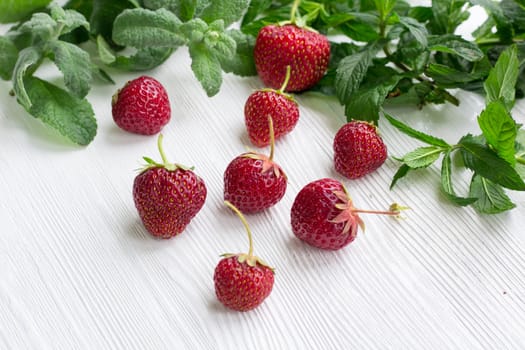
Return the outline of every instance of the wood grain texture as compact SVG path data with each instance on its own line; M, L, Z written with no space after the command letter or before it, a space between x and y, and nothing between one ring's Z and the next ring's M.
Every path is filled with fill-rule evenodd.
M95 109L100 130L94 142L85 148L73 146L23 111L8 93L11 83L0 81L0 288L0 349L346 349L525 349L525 195L516 192L509 194L519 207L503 215L481 216L469 208L458 208L449 204L438 191L439 170L435 167L409 175L390 192L389 185L398 165L392 156L399 156L419 145L382 121L381 130L391 155L380 170L359 180L349 181L336 174L332 166L332 138L344 122L343 109L336 101L310 94L298 96L301 118L294 132L277 142L275 159L289 175L288 191L282 201L268 211L247 217L254 235L255 252L277 268L274 291L262 306L248 314L225 310L214 297L213 271L221 253L244 251L248 246L242 223L222 205L223 172L230 160L250 146L243 122L243 105L250 92L262 86L257 78L239 78L227 74L220 94L208 99L192 75L187 51L181 48L161 67L148 73L165 84L172 102L173 118L163 132L166 152L173 161L193 166L206 182L209 192L206 205L182 235L168 241L152 239L141 224L133 204L130 187L143 154L157 158L156 138L127 134L116 127L111 118L110 98L118 86L137 75L113 73L117 86L99 84L88 95ZM363 217L368 228L349 246L337 252L320 251L298 241L291 232L289 212L295 195L308 181L331 176L344 182L358 207L386 209L394 200L410 207L402 220L372 216ZM459 108L447 105L416 110L400 109L390 111L415 127L455 142L465 131L477 132L476 117L483 99L470 93L456 92L463 105ZM522 100L513 112L519 123L524 123L525 107ZM468 173L457 184L459 192L467 188ZM58 72L49 67L38 74L53 76Z

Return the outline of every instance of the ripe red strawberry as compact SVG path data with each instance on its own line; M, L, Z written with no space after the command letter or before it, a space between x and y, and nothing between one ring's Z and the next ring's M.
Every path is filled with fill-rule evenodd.
M270 207L274 205L281 200L285 193L287 185L287 178L280 166L273 161L274 146L273 129L270 117L270 131L271 148L269 157L259 153L251 152L244 153L232 160L227 167L224 174L224 199L231 202L244 213L252 213L260 211Z
M189 168L176 164L168 163L162 147L162 134L158 136L158 147L163 163L158 163L147 157L143 157L147 164L140 174L136 176L133 185L133 198L140 217L147 230L154 236L162 238L170 238L181 233L204 205L207 194L207 190L204 181Z
M140 77L128 82L113 96L112 103L112 113L115 123L121 128L129 132L145 135L152 135L158 133L169 121L171 117L171 109L169 99L166 91L160 82L151 77L145 76Z
M312 29L299 27L293 23L284 25L268 25L259 30L254 49L254 56L256 69L260 78L266 86L277 89L282 85L285 78L287 66L291 66L291 77L286 90L290 92L307 90L315 85L324 75L328 67L330 56L330 44L326 37Z
M285 81L279 90L271 89L265 89L259 90L251 94L246 101L244 110L245 116L245 122L248 134L251 141L255 146L264 147L270 144L268 120L268 116L271 116L274 124L274 137L277 139L287 134L293 130L299 119L299 108L297 103L291 95L284 93L286 87L290 77L290 66L288 66Z
M403 208L395 204L390 207L390 211L373 211L356 209L345 188L339 181L333 179L325 178L308 183L297 195L291 208L291 223L294 234L300 239L313 246L324 249L336 250L344 247L354 240L358 231L358 226L364 229L364 223L358 213L371 213L397 216Z
M268 297L272 290L274 282L274 272L272 268L258 257L253 255L253 250L252 235L246 220L240 211L230 203L226 202L229 207L236 212L245 226L249 240L249 250L247 254L243 253L237 254L223 254L223 259L221 259L215 269L214 276L214 283L216 295L219 301L225 306L234 310L241 311L247 311L253 309L258 306Z
M375 125L362 121L352 121L342 126L336 134L333 145L335 169L341 174L351 179L356 179L376 170L384 163L387 157L387 148L379 134Z

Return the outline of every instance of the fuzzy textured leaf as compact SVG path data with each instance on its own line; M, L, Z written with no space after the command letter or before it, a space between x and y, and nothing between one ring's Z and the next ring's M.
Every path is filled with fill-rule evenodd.
M209 24L217 20L223 20L226 28L232 24L240 19L248 7L250 0L233 0L229 1L219 0L211 0L208 6L201 12L200 16L203 20Z
M38 78L32 77L25 77L24 82L29 98L32 102L32 106L28 109L29 113L55 129L75 143L82 145L86 145L90 143L96 134L97 126L92 107L87 100L78 98L52 84Z
M195 45L190 45L189 50L192 61L191 66L193 73L198 80L209 97L216 95L219 91L222 84L222 71L219 59L205 46L201 44L197 44Z
M185 22L190 20L194 17L197 7L199 1L195 0L144 0L144 6L149 9L158 10L156 9L164 8L169 10L176 14L178 18Z
M17 61L18 55L18 50L12 41L5 37L0 36L0 78L7 80L11 79L13 72L15 66Z
M41 52L34 47L31 46L22 50L19 54L17 62L14 69L13 78L13 88L18 101L28 112L31 107L32 103L31 99L27 92L25 85L25 79L26 75L30 75L42 57Z
M234 56L229 59L222 57L220 59L221 66L224 71L230 73L230 72L240 76L253 76L257 74L253 55L253 51L255 44L255 39L253 36L247 35L238 30L232 29L227 32L227 35L236 42L236 50Z
M0 3L0 23L9 23L16 22L22 19L30 14L36 10L43 8L52 1L50 0L2 0Z

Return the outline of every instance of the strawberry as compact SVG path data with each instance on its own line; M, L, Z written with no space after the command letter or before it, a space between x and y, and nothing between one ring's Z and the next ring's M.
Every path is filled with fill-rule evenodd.
M274 124L274 137L277 139L287 134L293 130L299 119L299 108L297 103L291 95L284 93L286 87L290 77L290 66L288 66L284 83L279 90L271 89L268 88L259 90L251 94L246 101L244 110L246 127L251 142L256 146L261 147L268 146L270 142L269 137L268 116L271 116Z
M230 254L223 254L223 259L220 260L215 269L214 274L214 283L216 295L219 301L225 306L234 310L241 311L247 311L256 308L268 297L272 290L274 282L274 272L272 268L258 257L253 255L253 249L252 234L245 218L238 208L226 201L226 205L236 212L246 228L249 240L249 249L248 253Z
M207 195L207 191L204 181L193 172L190 168L177 164L168 163L162 147L162 134L158 136L158 147L163 163L158 163L147 157L143 157L147 164L139 175L135 177L133 185L133 196L136 208L143 223L147 230L154 236L162 238L170 238L181 233L203 206Z
M310 183L301 189L294 200L291 211L291 223L294 234L300 239L311 245L322 249L335 250L343 248L354 240L360 227L364 230L364 223L358 213L371 213L398 216L402 207L396 204L392 204L389 211L375 211L356 209L345 188L339 181L327 177Z
M140 77L128 82L113 96L112 103L112 113L115 123L122 129L136 134L149 135L157 134L169 121L171 117L171 109L169 99L166 91L160 82L151 77L145 76Z
M356 179L374 171L380 167L385 161L387 157L387 148L379 134L375 125L362 121L352 121L342 126L338 131L335 136L333 144L335 169L341 174L351 179Z
M254 49L254 56L257 73L266 86L277 89L282 85L285 78L287 66L291 66L291 76L286 91L291 92L304 91L314 86L324 75L328 67L330 56L330 44L325 36L309 28L303 28L294 24L276 25L271 24L263 27L258 33Z
M253 152L244 153L233 159L227 167L224 173L224 199L231 202L244 213L252 213L260 211L270 207L274 205L281 200L285 193L287 185L287 179L285 174L279 165L273 161L274 145L272 118L269 116L270 126L270 144L271 148L269 157L265 155Z

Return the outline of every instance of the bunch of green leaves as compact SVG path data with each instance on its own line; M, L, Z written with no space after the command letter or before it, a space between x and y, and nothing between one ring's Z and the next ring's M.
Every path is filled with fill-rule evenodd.
M32 115L49 125L74 142L81 145L86 145L92 141L96 133L97 125L92 108L86 97L90 89L93 73L101 73L92 62L89 54L78 46L63 40L62 37L78 28L89 28L89 24L83 15L73 10L64 10L61 6L53 5L48 12L35 12L30 19L14 27L4 36L0 38L0 77L6 80L12 79L13 85L13 91L19 103ZM65 88L56 85L35 76L35 72L46 59L53 61L62 73Z
M299 6L300 18L311 27L333 38L331 60L328 72L315 89L325 94L337 96L339 102L345 106L345 113L348 119L360 119L378 123L380 112L387 101L422 106L428 103L460 103L448 90L454 88L471 88L482 85L490 69L490 63L477 45L455 34L456 28L468 18L470 4L466 1L433 0L431 6L410 6L405 0L371 0L337 1L322 0L318 1L302 1ZM255 35L262 26L287 19L292 1L280 1L253 0L242 22L241 29L248 34Z
M2 0L0 3L0 23L12 23L21 20L30 15L38 10L43 8L49 4L51 0Z
M254 38L244 34L238 30L230 28L233 23L239 20L248 7L249 0L222 1L214 0L186 1L182 0L144 0L144 8L128 9L119 14L114 21L112 31L112 39L115 44L135 50L135 55L131 57L120 56L99 38L99 52L104 64L127 67L130 62L136 63L147 57L165 57L181 46L187 46L192 60L191 69L209 97L218 93L222 84L223 72L230 72L243 76L256 74L253 59Z
M512 45L500 55L484 84L486 95L486 107L477 118L482 134L475 136L469 134L462 137L457 144L451 145L444 140L413 129L385 113L390 123L404 133L427 144L408 153L398 160L403 163L395 175L391 186L413 170L426 168L433 164L442 156L441 169L441 188L446 197L455 204L463 206L472 205L481 213L499 213L516 207L505 193L505 189L525 191L525 132L513 119L510 112L515 102L515 87L519 73L519 63L516 46ZM471 170L473 174L468 195L462 196L457 195L452 182L453 161L452 156L457 151L461 156L461 166Z

